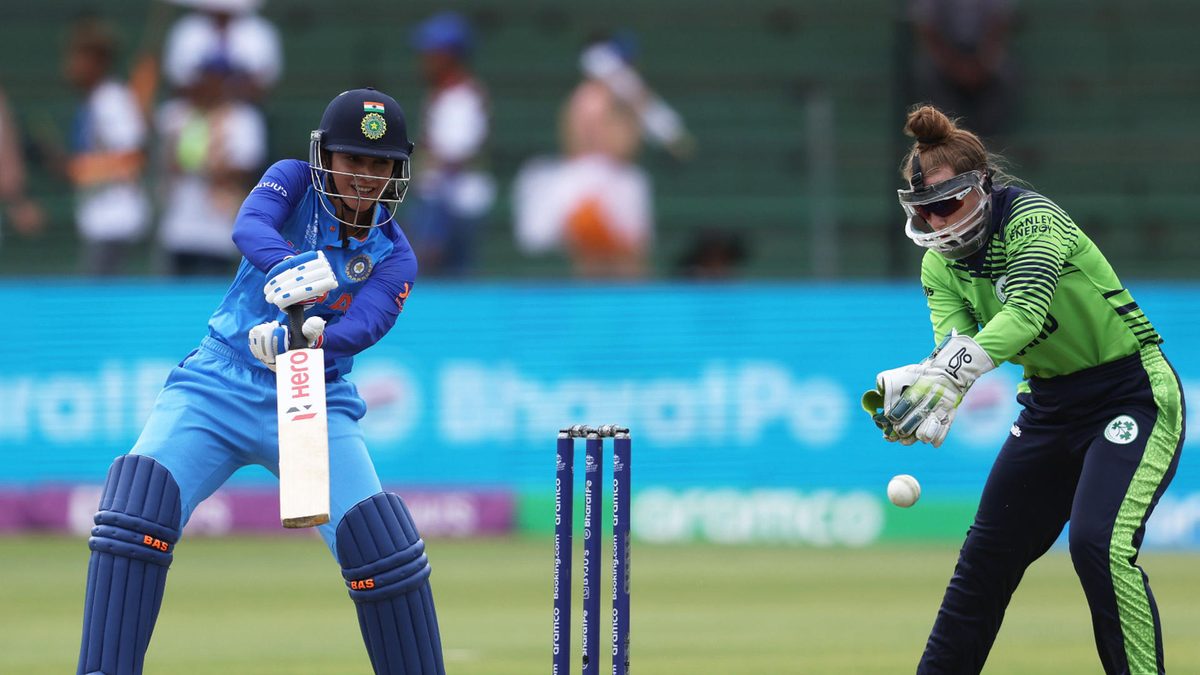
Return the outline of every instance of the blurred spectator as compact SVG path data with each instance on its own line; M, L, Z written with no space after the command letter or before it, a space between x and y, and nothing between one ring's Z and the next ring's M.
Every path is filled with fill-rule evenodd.
M688 159L694 150L694 142L677 113L651 89L645 83L635 68L638 47L632 33L621 31L613 35L593 41L585 47L580 57L580 66L584 79L576 88L567 104L563 126L563 143L568 156L598 153L631 161L635 158L640 146L638 139L640 135L679 159Z
M177 19L168 32L164 48L163 71L168 83L175 89L189 88L197 82L204 64L221 59L230 64L235 76L232 82L232 96L249 101L261 101L263 96L279 79L282 69L282 49L278 31L272 23L256 13L263 0L168 0L173 3L193 10Z
M266 126L261 114L253 105L233 99L232 91L240 79L229 63L218 56L200 65L191 85L183 90L183 95L165 102L157 115L161 169L155 173L161 178L161 221L159 235L169 273L176 275L225 275L235 267L240 255L232 240L233 224L239 207L266 158Z
M1015 68L1011 57L1010 43L1015 14L1010 0L911 0L910 14L919 48L914 59L914 85L913 100L930 102L953 116L964 118L964 124L985 137L998 137L1008 130L1015 107L1013 101L1018 92Z
M120 272L131 248L146 229L149 206L140 179L145 160L143 149L146 138L145 122L136 100L127 86L115 79L112 72L117 46L115 35L107 24L97 17L85 16L74 23L70 32L64 60L64 77L84 96L75 117L66 167L67 174L76 191L76 220L84 245L83 257L85 271L91 274L108 275Z
M0 89L0 207L0 238L4 234L5 228L9 226L18 234L25 236L32 235L40 231L44 223L44 214L39 205L26 194L26 176L20 131L16 123L16 118L9 107L4 92Z
M562 247L570 254L576 275L587 277L640 277L647 274L648 257L654 234L651 187L647 175L634 164L643 137L663 147L680 159L691 156L693 143L679 116L646 85L633 66L636 48L630 36L622 34L589 43L579 57L583 79L572 92L561 115L562 160L535 159L523 167L513 188L517 243L524 252L536 254Z
M697 280L726 280L738 276L748 254L744 238L733 232L717 230L705 230L698 233L678 260L677 273L682 277Z
M419 25L413 35L413 44L421 56L421 69L426 82L431 89L424 102L421 137L417 147L414 187L405 230L420 261L423 275L461 276L473 270L478 232L495 198L494 180L484 169L484 152L489 130L489 106L487 92L470 68L473 38L470 26L462 16L453 12L444 12L431 17Z

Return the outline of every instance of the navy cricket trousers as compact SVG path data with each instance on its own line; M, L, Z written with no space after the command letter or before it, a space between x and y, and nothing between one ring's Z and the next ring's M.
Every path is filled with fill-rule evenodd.
M1180 381L1156 345L1127 357L1066 376L1030 380L1030 392L1017 395L1023 408L989 474L975 519L967 534L917 672L961 675L980 672L1000 627L1006 607L1026 568L1053 544L1069 520L1069 552L1090 608L1096 646L1105 673L1139 675L1165 672L1159 617L1146 573L1136 564L1146 521L1175 473L1184 436L1184 404Z

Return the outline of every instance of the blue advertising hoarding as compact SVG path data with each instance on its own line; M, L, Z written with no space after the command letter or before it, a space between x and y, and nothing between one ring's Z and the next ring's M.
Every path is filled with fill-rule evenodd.
M506 488L522 492L548 492L552 487L553 440L558 427L574 423L622 423L633 429L635 478L642 502L669 505L696 502L689 518L706 509L779 511L789 523L820 507L824 518L870 518L852 500L878 502L889 477L900 472L917 475L928 498L970 501L978 494L992 459L1015 417L1019 369L1008 365L980 380L965 400L949 439L940 449L887 445L857 405L860 392L872 385L876 371L921 360L933 346L923 296L916 284L564 285L425 283L417 287L392 333L357 359L352 379L369 406L364 423L373 457L385 483L430 487ZM10 323L7 362L0 377L0 459L4 486L101 481L111 459L131 447L170 367L195 347L225 287L218 284L180 284L150 280L114 283L56 284L9 282L3 285L21 320ZM1200 394L1200 319L1194 310L1198 286L1132 283L1135 296L1166 338L1165 348L1194 402ZM1165 505L1189 504L1176 529L1194 539L1200 516L1200 480L1186 451ZM257 468L234 477L235 484L267 484L270 476ZM643 524L643 535L671 522L656 517ZM850 500L840 512L829 499Z

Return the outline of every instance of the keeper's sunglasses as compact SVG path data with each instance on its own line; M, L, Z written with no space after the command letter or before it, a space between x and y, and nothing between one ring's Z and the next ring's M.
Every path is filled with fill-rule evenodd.
M954 196L941 200L925 204L913 205L913 208L922 219L928 221L931 215L935 215L942 218L949 217L961 208L965 197L970 191L969 187L958 194Z

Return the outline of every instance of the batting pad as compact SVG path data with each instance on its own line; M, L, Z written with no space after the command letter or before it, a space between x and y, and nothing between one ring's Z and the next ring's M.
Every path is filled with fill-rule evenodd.
M167 469L148 456L126 455L115 460L110 469L89 541L90 557L84 613L82 641L77 674L137 675L142 672L143 660L160 607L168 568L172 561L174 544L178 540L181 511L179 488Z
M351 597L356 604L361 631L376 675L445 675L439 632L429 581L430 567L411 515L399 497L390 493L379 493L360 502L348 510L336 529L337 553Z

